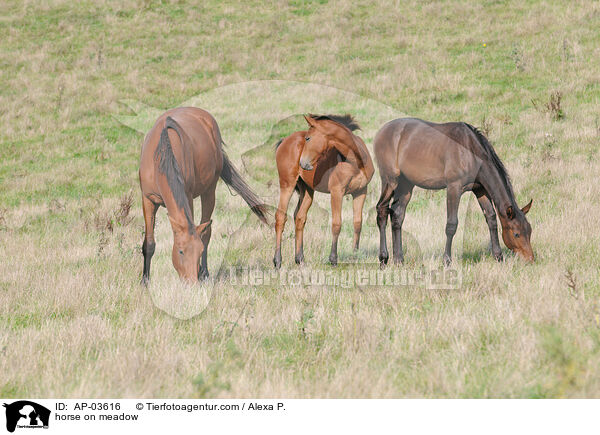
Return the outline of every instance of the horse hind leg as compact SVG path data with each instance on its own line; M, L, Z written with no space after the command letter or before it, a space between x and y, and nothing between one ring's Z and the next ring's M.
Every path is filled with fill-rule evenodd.
M389 204L396 187L396 182L391 180L382 180L382 188L380 197L376 206L377 214L377 223L380 235L380 242L379 259L381 268L385 267L389 258L389 254L387 249L386 230L387 221L390 210L389 209Z
M451 250L453 238L456 232L458 224L458 211L461 193L462 193L462 185L454 183L447 186L447 220L445 233L447 237L444 255L444 265L449 266L451 262Z
M362 215L364 203L366 198L367 188L365 187L352 194L353 198L353 218L354 234L353 247L355 251L359 249L360 237L362 226Z
M400 181L394 192L394 200L392 204L391 211L392 214L391 218L394 264L402 264L404 260L402 242L402 227L405 216L406 208L411 198L414 186L404 179Z
M343 191L339 188L331 189L331 197L332 219L332 241L331 250L329 258L330 265L336 266L338 262L337 247L339 235L341 230L342 218L342 207Z
M143 273L141 283L144 287L148 285L150 278L150 270L151 260L155 250L154 227L155 229L155 218L158 206L144 195L143 194L142 202L145 226L145 232L142 247L142 251L144 259Z
M295 184L290 183L280 188L280 195L278 207L275 216L275 221L276 243L275 252L273 260L274 267L278 270L281 266L282 259L281 252L282 235L287 218L287 211L290 199L294 191Z

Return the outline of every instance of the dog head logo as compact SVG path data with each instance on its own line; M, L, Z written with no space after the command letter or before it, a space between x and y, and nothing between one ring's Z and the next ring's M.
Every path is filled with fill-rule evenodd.
M17 401L10 404L2 404L6 409L6 427L9 432L14 432L16 428L48 428L50 415L51 411L48 409L34 402L22 400L24 401Z

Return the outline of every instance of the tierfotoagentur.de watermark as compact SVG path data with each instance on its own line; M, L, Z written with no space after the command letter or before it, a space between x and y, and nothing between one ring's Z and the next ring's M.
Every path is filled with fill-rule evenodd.
M381 269L374 263L371 268L364 264L356 264L352 267L321 269L305 267L290 269L283 268L278 270L246 267L230 267L224 271L222 278L227 279L232 286L257 287L331 287L347 289L358 288L411 288L416 287L426 289L452 290L460 287L462 275L459 268L448 268L441 265L436 268L427 268L423 266L415 269L391 268Z

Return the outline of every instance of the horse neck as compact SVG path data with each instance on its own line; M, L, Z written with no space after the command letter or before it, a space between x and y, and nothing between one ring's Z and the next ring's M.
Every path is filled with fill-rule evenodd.
M187 228L187 232L191 234L195 231L195 226L193 220L193 211L191 205L187 199L182 203L183 207L177 202L171 189L169 189L161 194L170 219L177 223L180 228ZM171 221L171 225L174 232L177 230Z
M352 133L346 133L342 138L336 138L336 142L341 146L335 148L344 156L346 160L360 169L365 169L369 172L374 170L372 161L367 149L362 150L352 136Z
M480 184L484 187L491 199L501 220L507 219L506 212L507 208L510 206L516 207L516 202L512 192L505 184L496 167L490 162L484 161L477 177Z

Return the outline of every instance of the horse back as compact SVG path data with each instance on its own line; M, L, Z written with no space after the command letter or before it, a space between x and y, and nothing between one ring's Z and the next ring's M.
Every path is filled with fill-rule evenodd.
M388 122L379 130L374 140L374 150L377 163L383 180L404 176L412 183L424 188L437 189L446 187L447 183L462 177L472 178L472 169L478 166L477 158L471 132L465 124L460 122L454 122L439 124L413 118L402 118Z
M167 132L173 153L183 175L187 192L195 197L217 182L223 166L223 157L220 132L217 123L209 113L199 108L184 107L169 110L160 116L145 138L142 148L140 160L140 180L142 191L155 197L162 197L166 188L166 183L162 182L158 165L158 160L155 155L160 139L161 134L166 124L167 117L172 118L181 128L177 131L170 127Z

